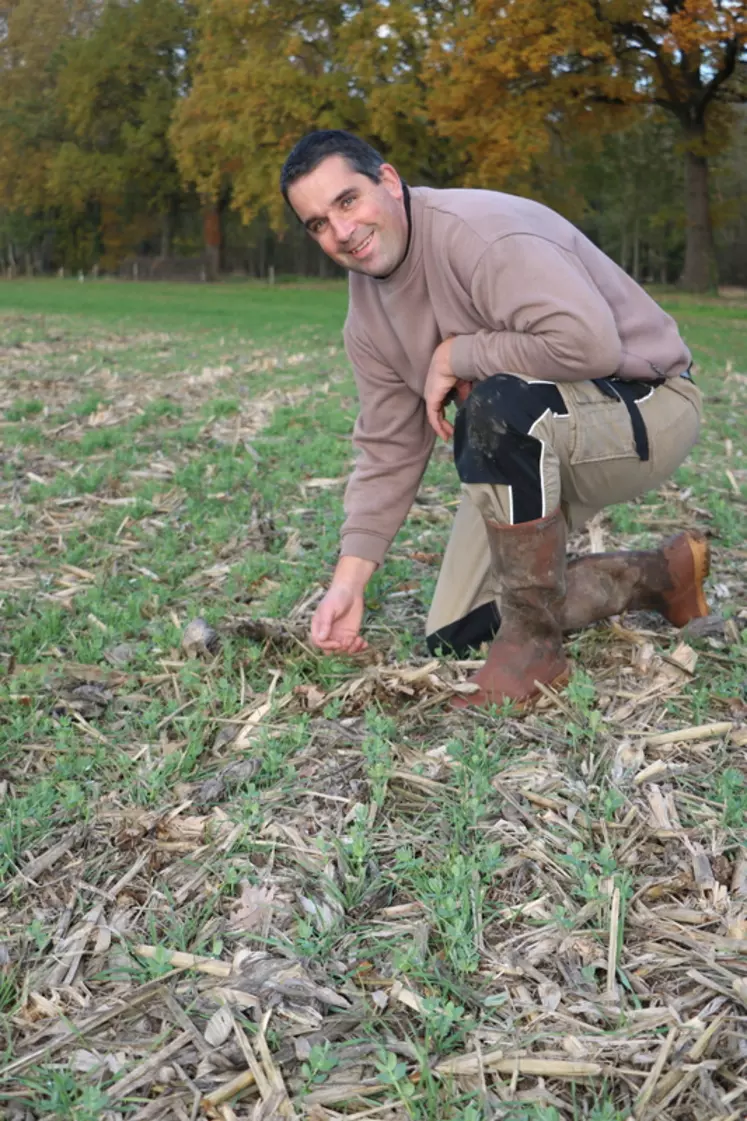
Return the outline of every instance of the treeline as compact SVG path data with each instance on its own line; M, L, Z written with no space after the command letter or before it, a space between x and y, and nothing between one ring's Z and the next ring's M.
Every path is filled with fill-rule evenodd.
M211 279L222 273L327 275L333 271L283 209L276 182L283 159L295 139L313 127L344 127L367 138L413 183L486 186L531 195L559 209L583 228L622 266L639 278L705 291L717 282L747 285L747 0L451 0L44 0L0 0L0 263L7 274L59 271Z

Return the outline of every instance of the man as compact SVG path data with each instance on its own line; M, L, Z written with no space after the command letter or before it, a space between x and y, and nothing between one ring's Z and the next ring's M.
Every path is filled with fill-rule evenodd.
M494 637L486 663L471 679L479 687L463 703L523 702L538 692L536 683L561 683L568 675L562 633L634 607L658 609L675 627L707 612L702 585L709 568L708 544L700 534L682 533L655 551L592 555L566 563L566 532L609 504L628 500L663 482L684 459L698 437L702 397L689 376L691 357L674 323L636 283L560 215L533 201L490 191L409 188L373 148L345 131L323 130L304 136L287 158L281 176L282 193L311 236L332 259L350 271L350 303L344 334L361 401L353 439L359 455L346 492L341 554L331 585L312 618L312 639L321 650L355 653L367 646L360 632L364 589L409 511L437 436L454 439L455 464L464 492L441 571L427 626L429 647L462 651ZM444 416L452 399L460 401L454 429Z

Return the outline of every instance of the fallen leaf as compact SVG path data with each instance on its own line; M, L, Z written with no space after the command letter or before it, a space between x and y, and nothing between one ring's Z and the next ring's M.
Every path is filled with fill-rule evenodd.
M194 795L196 805L207 805L224 800L232 788L243 782L251 780L261 768L261 761L257 758L249 758L231 764L199 785ZM235 729L241 727L234 724Z
M218 633L200 617L195 617L185 628L182 635L182 646L189 658L211 653L216 647L218 642Z
M740 856L734 865L731 883L731 893L741 898L747 898L747 856Z
M205 1028L204 1037L207 1043L214 1047L218 1047L227 1041L233 1032L234 1018L231 1009L226 1005L221 1005L210 1018Z
M560 1004L562 995L561 990L558 984L551 981L539 983L538 990L539 995L543 1008L547 1011L552 1012L556 1010Z
M294 694L303 698L306 708L312 710L320 707L325 701L327 695L315 685L311 684L309 685L304 684L296 686L293 690Z
M625 775L638 771L643 765L645 761L645 753L642 743L633 744L625 739L617 749L615 757L611 770L611 775L614 781L618 781Z
M230 912L229 919L232 931L256 932L261 930L273 908L274 889L265 887L261 885L253 885L246 881L241 881L241 893L238 899L236 907Z

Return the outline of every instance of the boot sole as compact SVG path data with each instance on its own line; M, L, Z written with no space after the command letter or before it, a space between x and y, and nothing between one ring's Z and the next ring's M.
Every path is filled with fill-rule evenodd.
M665 616L670 623L679 628L684 626L693 619L708 616L709 610L702 585L710 573L710 547L706 538L688 533L683 535L689 552L689 558L692 568L692 577L667 605Z
M484 699L479 699L481 694L480 692L464 696L452 697L448 703L448 709L456 711L471 708L487 708L497 703L489 698L487 694L481 693ZM543 691L536 688L533 692L522 698L517 699L509 698L515 712L522 714L530 710L544 695ZM554 690L563 688L570 681L571 671L569 667L549 683L541 683L548 689Z

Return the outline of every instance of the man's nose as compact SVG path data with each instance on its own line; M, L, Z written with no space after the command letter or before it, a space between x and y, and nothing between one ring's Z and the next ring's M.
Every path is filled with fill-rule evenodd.
M330 224L334 234L338 242L343 243L348 242L353 235L355 230L355 222L342 215L335 215L330 218Z

